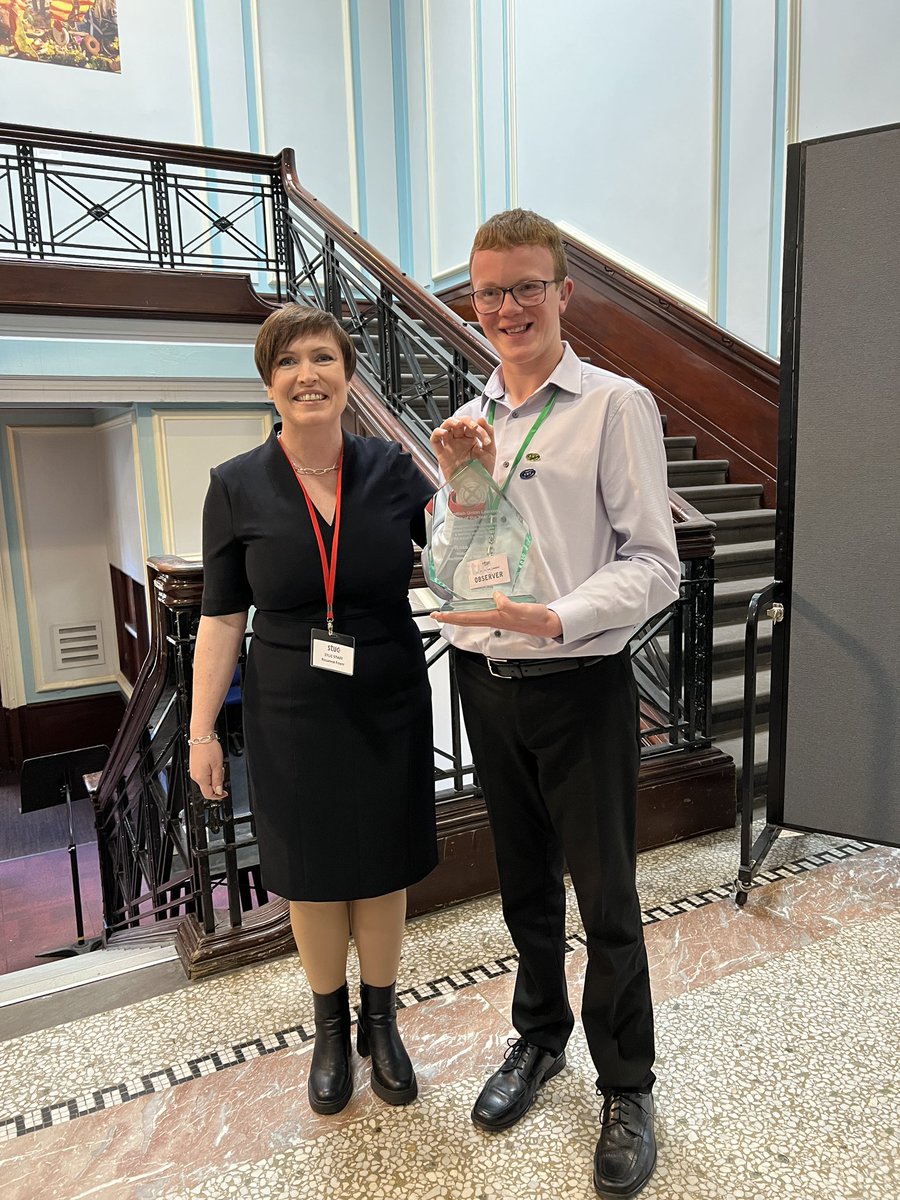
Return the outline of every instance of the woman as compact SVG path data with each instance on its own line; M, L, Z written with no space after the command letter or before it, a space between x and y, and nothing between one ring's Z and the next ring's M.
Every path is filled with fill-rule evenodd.
M223 757L213 728L234 672L251 605L255 607L243 696L246 756L264 883L289 900L292 931L313 992L316 1032L308 1085L310 1105L318 1113L337 1113L351 1096L350 1017L346 972L349 937L355 940L362 982L356 1049L372 1057L371 1088L389 1104L408 1104L418 1095L415 1073L396 1026L395 987L406 913L406 889L437 865L430 691L421 640L406 599L413 560L411 540L424 543L424 507L434 490L396 443L348 435L340 425L356 360L353 345L339 323L327 313L290 304L267 318L256 341L256 365L282 421L264 444L213 469L204 510L204 592L195 652L190 773L208 799L223 796Z

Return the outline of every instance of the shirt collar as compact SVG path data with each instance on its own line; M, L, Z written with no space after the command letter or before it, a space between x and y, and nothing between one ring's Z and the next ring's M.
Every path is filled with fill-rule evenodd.
M536 396L551 386L559 387L560 391L577 396L582 393L582 363L567 341L563 343L564 351L560 360L548 378L534 394ZM502 365L498 365L489 378L485 386L483 395L485 399L505 402L506 389Z

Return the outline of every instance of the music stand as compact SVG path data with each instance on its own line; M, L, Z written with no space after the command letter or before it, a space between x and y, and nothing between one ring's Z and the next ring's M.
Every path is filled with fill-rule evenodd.
M109 757L109 748L103 744L90 747L28 759L23 762L20 786L20 812L24 814L64 803L66 807L68 830L68 842L76 923L77 940L74 944L36 954L37 958L71 957L98 949L102 943L102 938L85 939L83 913L72 808L72 801L85 798L89 795L83 776L102 770Z

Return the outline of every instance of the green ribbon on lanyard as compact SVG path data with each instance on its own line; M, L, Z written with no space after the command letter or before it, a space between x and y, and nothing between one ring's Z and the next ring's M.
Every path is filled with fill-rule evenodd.
M505 480L499 488L501 493L505 493L513 475L522 459L524 454L538 430L551 411L559 393L560 389L556 386L541 412L531 427L520 447L512 463ZM496 400L491 399L488 409L487 418L489 425L493 427L496 404Z

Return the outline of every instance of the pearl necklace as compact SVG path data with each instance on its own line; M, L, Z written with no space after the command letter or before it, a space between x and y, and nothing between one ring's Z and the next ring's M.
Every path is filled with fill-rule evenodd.
M304 475L321 476L332 472L336 470L340 464L340 457L331 467L317 468L303 467L298 464L288 452L289 460L295 472L299 475ZM279 435L279 441L281 441L280 433Z

